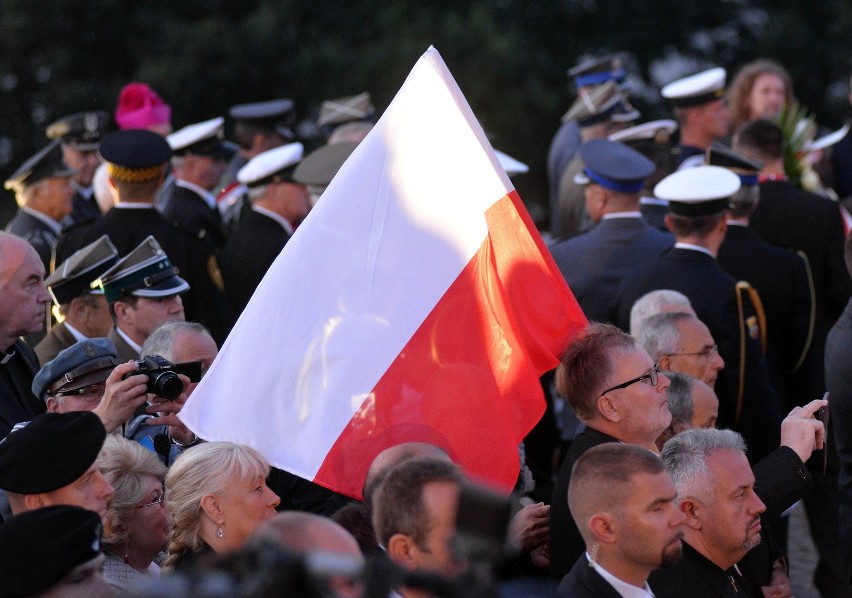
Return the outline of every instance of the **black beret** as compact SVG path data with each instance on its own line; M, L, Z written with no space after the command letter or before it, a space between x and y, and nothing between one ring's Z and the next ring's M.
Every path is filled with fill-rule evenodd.
M61 505L47 507L23 513L14 517L0 526L0 576L0 593L4 596L30 596L45 591L59 582L75 568L97 557L101 550L101 520L99 514L74 506Z
M81 411L65 413L45 413L37 416L25 426L11 432L0 444L0 489L20 494L35 494L53 491L66 486L80 478L94 463L106 437L106 430L100 419L93 412Z

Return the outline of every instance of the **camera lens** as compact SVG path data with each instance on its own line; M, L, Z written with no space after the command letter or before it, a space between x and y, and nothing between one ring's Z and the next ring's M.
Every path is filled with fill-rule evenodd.
M165 398L173 400L177 398L183 392L184 388L183 384L178 375L172 371L167 371L159 374L151 382L150 386L156 395Z

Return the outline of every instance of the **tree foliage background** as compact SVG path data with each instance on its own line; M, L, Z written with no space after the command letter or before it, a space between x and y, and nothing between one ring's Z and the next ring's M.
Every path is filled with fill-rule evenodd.
M114 111L119 89L133 79L148 82L172 105L175 128L226 113L232 104L282 97L293 98L302 118L314 117L321 101L369 90L379 111L388 104L418 57L433 44L441 53L496 147L530 164L531 172L515 180L519 190L537 221L545 220L546 188L543 165L550 140L575 95L564 70L586 57L623 49L632 55L629 82L633 100L647 119L670 115L657 93L660 86L680 76L714 65L727 67L731 78L740 64L761 56L777 60L792 73L796 96L828 127L837 127L847 115L852 32L852 4L844 0L435 0L362 0L354 2L319 0L4 0L0 5L0 174L4 179L25 159L45 144L44 129L53 119L75 111L99 108Z

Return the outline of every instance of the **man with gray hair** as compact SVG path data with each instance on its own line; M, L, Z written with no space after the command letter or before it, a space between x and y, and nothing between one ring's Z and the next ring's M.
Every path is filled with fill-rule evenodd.
M637 337L637 341L657 363L661 370L683 373L699 379L709 385L714 385L719 373L726 365L719 353L717 346L707 326L693 314L680 312L658 313L645 320Z
M669 438L686 430L696 428L714 428L718 414L718 400L713 389L700 380L684 374L671 372L665 372L671 383L667 391L669 411L672 415L672 421L670 425L657 440L657 445L660 450Z
M738 433L728 430L694 429L683 432L667 442L662 453L662 460L676 488L681 511L686 515L683 543L683 560L674 567L652 573L649 582L657 598L690 596L694 598L734 595L751 596L748 586L734 565L753 547L760 542L761 521L760 516L767 508L755 492L755 478L745 455L745 442Z
M675 312L695 313L687 296L677 291L669 289L658 289L647 293L638 299L633 305L630 312L630 335L638 338L642 325L646 319L658 313Z

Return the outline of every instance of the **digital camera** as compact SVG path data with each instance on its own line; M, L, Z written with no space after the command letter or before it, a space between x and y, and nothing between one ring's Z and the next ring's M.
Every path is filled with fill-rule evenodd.
M201 362L197 361L174 364L159 355L148 355L137 361L138 369L124 375L122 379L136 375L145 374L147 378L147 392L171 400L178 398L184 390L184 385L178 374L186 375L192 382L199 382L201 375Z

